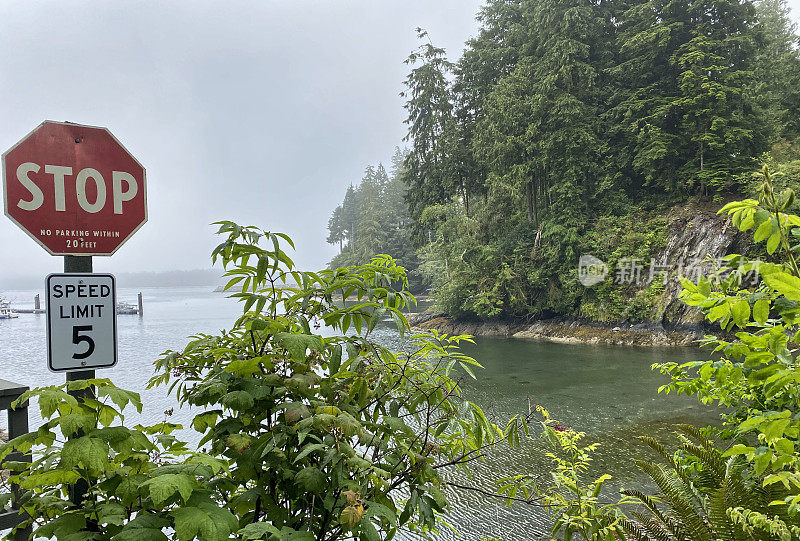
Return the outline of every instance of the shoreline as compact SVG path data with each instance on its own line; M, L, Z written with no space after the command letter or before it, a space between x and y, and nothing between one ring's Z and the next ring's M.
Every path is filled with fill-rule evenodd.
M705 334L699 328L693 327L677 330L667 330L656 324L607 324L574 320L538 320L531 323L465 321L455 320L442 313L423 312L410 316L409 321L413 329L424 331L434 329L439 332L454 335L470 335L478 337L509 338L567 344L655 347L683 347L692 345Z

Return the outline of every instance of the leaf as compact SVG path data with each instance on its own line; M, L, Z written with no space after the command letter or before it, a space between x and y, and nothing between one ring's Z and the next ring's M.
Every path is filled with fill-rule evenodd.
M227 540L232 532L238 529L238 521L232 513L210 502L202 502L195 506L181 507L170 511L175 520L175 533L180 541L190 541L196 537L201 537L206 541L220 541Z
M164 474L153 478L143 483L142 487L148 487L150 497L155 505L159 506L165 501L174 495L177 490L184 502L188 501L193 491L193 479L186 474Z
M108 455L109 453L109 448L107 443L101 439L87 436L82 437L69 440L64 444L61 454L61 461L60 466L65 469L82 466L93 476L99 476L104 472L109 463Z
M392 510L386 506L377 502L371 501L366 501L368 507L366 513L366 517L374 517L372 516L380 517L388 519L392 523L396 522L397 518L396 513Z
M437 511L442 511L448 506L448 502L445 496L440 489L434 486L427 487L428 494L432 497L438 507Z
M220 400L223 405L235 411L246 411L254 406L254 399L252 395L245 391L239 390L237 391L231 391L222 396L221 400Z
M138 393L121 389L115 386L106 385L98 387L98 396L108 396L112 401L122 411L129 403L133 404L138 412L141 413L143 407L140 395Z
M161 530L169 526L170 522L164 518L159 516L147 513L139 513L134 519L127 523L119 533L112 538L113 541L164 541L168 538Z
M330 361L329 368L330 374L335 374L339 372L341 366L342 354L343 352L341 344L338 344L333 350Z
M56 411L60 403L65 402L69 404L73 407L77 407L78 403L76 399L61 389L47 388L38 393L38 401L42 419L49 419Z
M251 445L252 440L250 436L242 434L230 434L225 441L225 443L228 447L232 448L241 454Z
M322 340L320 336L315 335L284 333L277 333L276 338L289 353L292 359L297 362L306 362L306 349L322 350Z
M127 520L127 510L121 504L114 502L106 502L99 505L97 510L98 520L99 523L105 525L111 524L109 525L123 526Z
M305 467L295 475L295 482L307 491L310 492L319 493L323 491L327 484L327 479L324 473L319 469L315 467Z
M340 524L341 524L351 530L354 529L355 525L360 521L363 514L363 507L359 505L348 506L343 509L340 516Z
M261 365L262 357L252 357L254 358L242 359L236 359L230 362L224 369L227 372L235 374L240 377L250 377L256 374L261 374Z
M370 521L366 520L361 522L360 533L359 537L360 541L380 541L381 539L379 534L377 530L373 524Z
M772 442L782 437L791 421L790 419L779 419L770 421L760 426L761 431L765 436L768 442Z
M216 423L219 413L217 412L204 412L206 413L199 414L195 416L192 422L193 428L198 432L203 433L209 428L213 427Z
M295 458L292 462L293 464L298 462L314 451L318 451L327 449L329 445L323 444L307 444L299 454Z
M251 523L238 531L238 534L242 536L243 541L261 539L265 537L269 538L269 535L273 535L280 536L280 530L270 523L264 522L258 522L256 523Z
M41 526L36 531L36 538L47 538L56 537L60 539L70 534L83 530L86 526L86 520L80 511L76 512L70 512L63 514Z
M286 423L292 424L297 422L310 416L310 412L307 406L301 402L293 402L288 404L284 413L284 416Z
M754 234L754 241L758 243L762 242L765 239L772 234L774 224L772 220L764 220L759 226L756 230Z
M763 276L762 279L766 285L779 293L783 294L786 298L791 300L800 301L800 278L784 272L778 271Z
M748 324L750 316L750 305L748 301L743 299L740 299L733 304L731 308L731 313L735 324L741 328L744 328Z
M347 437L351 437L361 432L363 426L353 416L347 413L342 413L337 416L336 423L342 431Z
M100 405L98 411L98 421L105 427L109 427L114 420L120 415L113 407L106 405Z
M780 233L776 232L771 235L767 241L766 247L767 251L770 255L774 253L778 247L780 242Z
M722 457L726 457L738 455L745 454L755 451L755 447L746 446L742 444L736 444L722 454Z
M95 419L93 415L74 413L59 416L58 420L63 436L68 437L74 435L80 430L87 430L95 427Z
M33 489L48 486L67 485L72 484L81 477L76 470L53 469L32 473L23 477L19 485L25 489Z
M753 317L756 322L760 325L764 325L769 317L769 311L770 305L769 300L762 298L754 302L753 311Z
M129 505L139 497L142 483L147 480L146 476L139 474L135 474L124 477L124 478L117 487L114 493L124 504Z

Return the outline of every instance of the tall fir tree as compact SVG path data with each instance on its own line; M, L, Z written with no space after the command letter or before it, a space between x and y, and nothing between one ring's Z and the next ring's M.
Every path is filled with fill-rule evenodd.
M405 138L411 145L403 171L403 180L409 187L406 198L411 216L417 220L426 206L446 201L453 192L452 180L447 175L445 145L442 138L453 122L453 111L449 78L453 70L453 64L447 60L444 49L433 46L424 30L417 28L418 38L426 41L407 58L406 63L412 68L405 82L406 91L401 94L406 100L408 133ZM421 231L417 231L417 240L421 239Z

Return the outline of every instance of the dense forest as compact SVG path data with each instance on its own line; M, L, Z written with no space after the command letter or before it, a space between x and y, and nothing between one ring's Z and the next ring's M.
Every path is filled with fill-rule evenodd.
M654 282L645 288L623 290L608 282L587 290L578 283L577 264L580 254L594 254L610 264L623 257L651 258L664 243L668 217L753 191L752 172L765 161L784 173L783 184L800 180L800 58L797 33L784 0L700 0L692 2L669 0L489 0L477 16L482 26L455 63L419 28L420 45L408 58L409 73L406 80L407 150L396 152L389 175L382 166L368 168L360 185L350 188L330 219L328 240L341 248L332 266L361 263L380 252L392 255L408 268L418 290L433 289L441 307L453 316L488 319L556 315L637 321L651 319Z

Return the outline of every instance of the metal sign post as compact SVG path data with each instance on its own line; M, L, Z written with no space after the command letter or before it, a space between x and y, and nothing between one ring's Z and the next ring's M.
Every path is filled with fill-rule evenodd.
M64 257L64 273L92 273L92 256L78 256L68 255ZM75 484L70 486L69 491L70 499L74 505L78 506L82 505L83 500L89 488L88 483L83 479L79 479ZM66 372L66 382L91 379L95 379L95 370L81 370L77 371ZM68 392L73 396L80 400L85 397L94 398L94 390L90 387L82 390ZM79 431L77 435L82 437L82 431Z
M78 256L68 255L64 257L64 273L89 273L93 272L92 256ZM67 372L66 377L66 382L73 381L91 379L95 378L95 370L82 370L78 371Z

